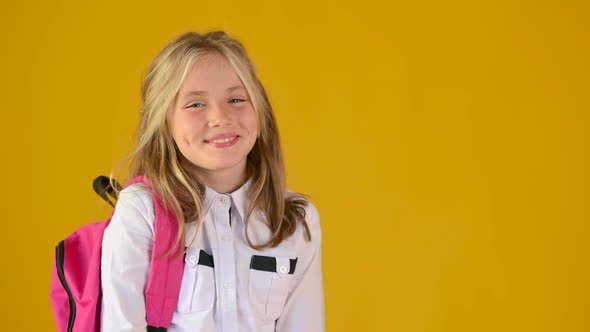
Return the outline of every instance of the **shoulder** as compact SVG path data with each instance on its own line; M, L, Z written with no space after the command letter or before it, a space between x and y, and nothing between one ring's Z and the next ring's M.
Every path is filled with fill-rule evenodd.
M307 222L313 224L317 224L319 227L319 218L320 220L319 212L317 208L311 200L307 199L305 199L306 203L305 209L306 213L306 220Z
M321 240L321 234L320 215L318 210L314 203L310 200L306 198L305 215L305 220L310 231L313 242Z
M148 212L148 210L153 210L153 203L151 193L149 189L145 184L141 183L135 183L120 191L117 202L117 207L122 206L135 206L139 208Z
M153 202L150 190L143 183L136 183L127 187L120 191L109 227L113 231L119 231L130 232L146 236L153 237L154 229L154 211Z
M321 236L320 215L317 207L309 198L305 196L292 191L288 190L288 195L293 203L297 205L302 208L304 213L303 220L301 220L303 227L297 227L297 229L304 233L306 228L308 229L311 236L311 242L315 242L317 243L321 242ZM301 234L306 238L305 234Z
M292 203L300 207L304 208L305 214L305 221L309 224L313 224L319 226L319 212L317 208L311 200L306 196L291 190L287 190L287 199Z
M297 235L293 237L294 239L296 250L296 255L299 260L297 264L303 266L297 270L304 272L297 273L298 279L308 272L308 266L315 260L321 258L322 238L322 233L320 221L320 214L317 207L308 197L300 196L303 199L299 202L306 204L302 206L305 214L304 219L298 226L296 230Z

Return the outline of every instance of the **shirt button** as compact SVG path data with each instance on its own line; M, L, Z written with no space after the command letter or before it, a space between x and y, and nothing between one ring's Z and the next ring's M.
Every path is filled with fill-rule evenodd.
M229 204L229 200L228 198L224 196L225 197L221 197L220 200L223 205L227 205Z
M231 287L233 286L231 281L227 281L224 283L224 287L227 289L233 288Z
M189 262L192 263L194 263L196 260L196 256L192 255L189 257Z
M223 241L228 242L231 240L231 235L227 234L225 235L223 235L222 238Z
M284 273L288 273L286 272L288 271L286 266L282 265L284 266L280 266L279 271L284 274Z

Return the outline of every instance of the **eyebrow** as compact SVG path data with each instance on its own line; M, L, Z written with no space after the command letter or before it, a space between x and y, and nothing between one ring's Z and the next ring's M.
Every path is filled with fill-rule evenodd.
M197 90L193 90L195 91L189 91L183 94L183 97L187 97L195 95L195 96L206 95L207 93L208 92ZM237 86L233 86L226 89L226 92L232 92L236 90L243 89L245 90L244 86L240 85L235 85Z

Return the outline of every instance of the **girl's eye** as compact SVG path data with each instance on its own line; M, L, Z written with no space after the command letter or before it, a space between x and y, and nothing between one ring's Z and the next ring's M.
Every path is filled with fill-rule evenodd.
M237 103L244 102L245 100L237 98L233 98L229 100L229 103Z
M200 108L206 105L202 103L194 103L190 105L189 108Z

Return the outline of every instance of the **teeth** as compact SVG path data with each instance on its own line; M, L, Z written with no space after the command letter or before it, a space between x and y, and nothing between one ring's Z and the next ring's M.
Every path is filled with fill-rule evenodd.
M235 139L235 137L231 137L233 138L228 138L213 140L210 142L217 144L221 144L229 142Z

